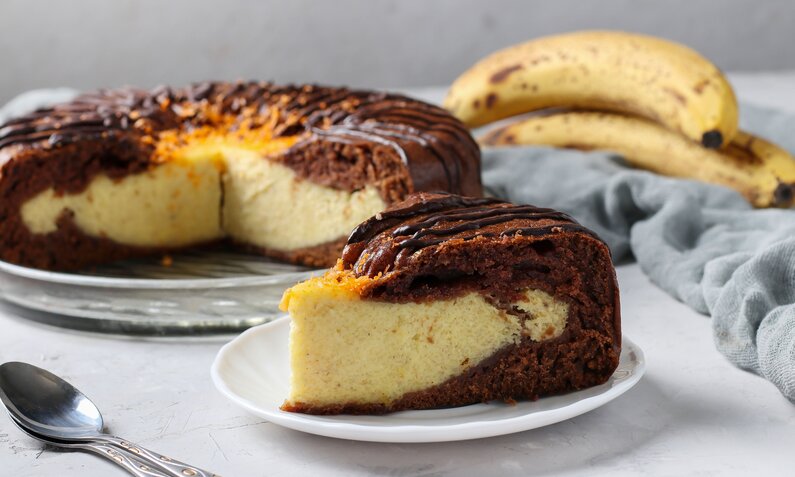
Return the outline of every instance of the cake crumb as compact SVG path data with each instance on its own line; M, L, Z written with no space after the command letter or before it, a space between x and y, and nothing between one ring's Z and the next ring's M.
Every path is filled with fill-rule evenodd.
M165 267L171 267L173 264L173 260L172 256L168 255L164 255L161 259L161 265Z

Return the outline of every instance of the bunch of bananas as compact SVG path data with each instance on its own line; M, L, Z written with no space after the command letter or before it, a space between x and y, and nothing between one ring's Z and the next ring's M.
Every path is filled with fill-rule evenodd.
M491 131L479 140L489 146L529 144L592 150L609 150L621 154L632 165L669 176L690 178L735 188L756 207L791 207L795 201L795 158L783 149L763 139L738 130L738 107L731 85L717 67L691 49L663 39L621 32L579 32L542 38L496 52L475 65L453 82L444 105L469 127L477 127L524 113L536 113Z

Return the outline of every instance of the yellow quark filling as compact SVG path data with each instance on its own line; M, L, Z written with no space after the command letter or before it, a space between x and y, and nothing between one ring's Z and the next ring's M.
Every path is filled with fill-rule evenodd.
M476 292L456 298L422 303L392 303L363 299L349 283L341 283L327 277L317 277L287 290L281 307L291 315L290 347L291 363L291 389L288 402L321 405L344 403L389 403L410 392L429 388L460 374L508 345L516 343L525 335L538 342L559 336L566 327L569 305L540 290L528 289L521 300L514 305L530 314L533 318L524 321L493 306Z
M58 194L52 189L45 190L24 203L21 210L23 221L32 233L45 234L56 231L58 219L67 212L75 224L88 235L107 238L122 244L146 247L174 247L206 242L227 236L241 242L270 249L286 251L323 244L346 236L357 224L386 207L376 188L369 186L352 193L319 185L297 177L293 170L266 157L287 149L295 143L296 137L270 139L246 135L215 134L205 129L181 135L175 132L162 133L152 166L147 171L115 180L103 175L96 176L84 191L76 194Z

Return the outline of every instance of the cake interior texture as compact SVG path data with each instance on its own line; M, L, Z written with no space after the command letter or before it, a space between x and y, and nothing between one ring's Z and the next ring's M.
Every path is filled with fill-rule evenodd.
M355 293L326 286L318 282L308 282L301 287L317 287L319 292L306 294L299 288L293 290L289 299L292 315L291 359L293 364L290 401L329 406L342 402L374 403L385 406L407 394L436 386L480 363L507 346L519 344L524 336L537 342L559 336L565 329L569 306L540 290L527 290L521 300L511 305L520 313L526 313L534 317L525 321L515 314L507 314L474 291L459 297L432 302L399 304L361 300ZM373 355L382 356L379 360L372 360ZM363 320L370 326L361 327Z
M284 151L296 141L292 137L247 142L219 136L192 139L181 146L161 147L157 154L165 160L145 171L116 179L101 174L92 179L85 189L76 193L59 193L50 188L27 200L21 207L22 220L32 233L43 234L55 232L64 213L68 213L75 225L90 236L108 238L120 244L142 247L163 248L201 244L227 237L252 246L283 251L315 246L344 237L356 224L386 207L376 188L370 186L353 192L336 189L299 178L292 169L268 159L268 155Z
M600 239L569 219L547 212L508 212L484 199L486 207L465 207L440 222L438 210L389 218L390 210L363 224L352 234L342 259L333 270L287 290L281 306L291 315L291 389L282 409L317 414L374 413L455 406L499 400L508 402L577 390L605 382L617 367L621 341L617 284L608 249ZM478 229L467 219L474 214L488 217ZM438 197L421 195L427 206ZM424 246L412 247L421 235Z

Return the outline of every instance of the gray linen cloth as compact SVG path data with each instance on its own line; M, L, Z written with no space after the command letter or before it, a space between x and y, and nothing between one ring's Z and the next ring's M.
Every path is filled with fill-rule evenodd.
M538 147L484 149L484 182L493 194L517 202L555 208L569 213L584 225L596 231L610 246L615 262L634 257L652 281L675 298L713 318L713 338L718 349L735 365L754 372L773 382L787 398L795 402L795 210L755 210L737 193L727 188L686 180L668 178L626 167L621 160L608 153L572 151ZM743 105L743 128L771 139L795 153L795 116Z
M554 208L568 212L585 225L595 230L609 245L616 261L634 257L651 280L670 294L698 311L712 316L715 345L733 364L757 373L774 383L788 399L795 401L795 210L755 210L738 194L728 189L692 181L666 178L625 167L619 159L607 153L588 153L532 147L484 150L484 182L494 194L512 201ZM771 139L795 153L795 116L747 106L742 106L742 127ZM71 98L76 92L67 89L33 91L21 95L0 109L0 121L43 105Z

